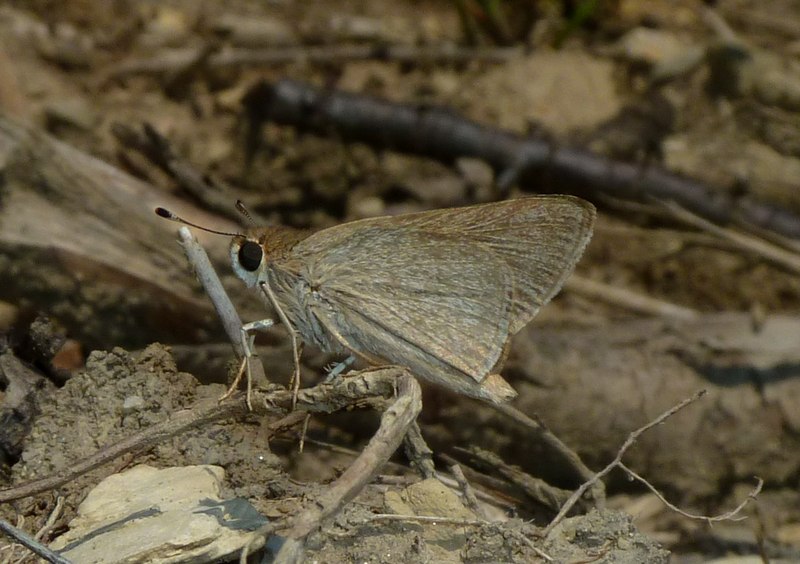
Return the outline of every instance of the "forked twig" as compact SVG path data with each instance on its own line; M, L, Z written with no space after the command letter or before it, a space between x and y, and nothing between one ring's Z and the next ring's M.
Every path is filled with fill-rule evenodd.
M23 546L38 556L54 564L71 564L70 561L62 557L23 531L4 520L0 519L0 532L4 533L15 540L18 544Z
M221 403L179 411L168 420L150 427L125 439L113 443L77 463L44 478L31 481L0 491L0 503L23 498L56 488L92 470L125 454L141 452L185 431L227 418L243 416L250 413L244 393L240 393ZM297 409L304 412L329 413L350 406L362 405L378 402L382 404L395 393L394 387L399 370L396 366L352 374L346 379L301 390L297 400ZM290 412L293 393L283 389L266 392L254 391L253 414L280 416ZM284 419L275 422L276 429L284 426Z
M671 510L683 516L691 519L704 521L708 524L721 521L738 521L746 519L746 516L736 517L749 502L755 499L761 491L764 483L763 479L756 477L757 482L754 488L742 502L733 509L724 513L714 516L709 516L690 513L682 510L670 502L651 484L644 478L628 467L623 463L619 461L618 466L628 474L632 478L644 484L650 491L654 493L659 500Z
M590 492L593 502L599 509L605 505L605 485L598 480L592 480L594 474L583 462L578 455L564 443L542 423L528 416L512 406L505 404L488 404L494 409L509 418L536 435L539 439L543 443L561 458L566 467L572 471L577 482L583 480Z
M249 550L260 548L268 536L277 530L285 531L282 535L286 539L275 558L275 562L302 562L306 537L336 514L366 486L397 449L421 410L421 390L417 381L406 370L394 369L403 371L397 378L397 398L383 413L379 429L358 457L339 478L329 485L322 494L297 515L280 524L271 523L253 534L251 543L242 553L240 561L246 563Z
M487 520L481 520L419 515L377 514L373 514L362 522L386 521L415 522L425 524L429 523L434 524L446 524L465 527L480 527L491 526L493 523ZM540 557L549 562L555 561L554 559L537 546L525 535L518 531L512 529L512 532Z
M617 452L617 456L609 464L573 493L552 521L542 532L542 536L547 537L581 497L590 486L618 466L632 478L641 482L660 499L662 503L680 515L693 519L704 521L709 524L720 521L737 521L744 518L737 516L747 504L754 499L760 492L765 482L760 478L756 478L757 482L755 487L740 504L731 510L721 514L712 516L689 513L680 509L665 499L651 483L629 468L621 461L627 450L637 441L642 434L659 425L685 407L699 399L706 394L706 390L700 390L693 395L667 410L646 425L637 429L630 434Z
M589 480L583 483L569 498L555 517L542 533L544 537L548 536L559 522L564 518L585 492L617 466L626 452L638 439L643 433L654 427L706 394L706 390L700 390L690 397L682 401L665 412L647 424L630 433L628 437L618 451L616 457L607 466L597 473Z

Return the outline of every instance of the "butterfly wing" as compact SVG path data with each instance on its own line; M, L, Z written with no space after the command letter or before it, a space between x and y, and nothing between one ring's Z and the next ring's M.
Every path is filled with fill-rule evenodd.
M509 335L509 314L512 306L513 280L509 267L484 246L451 234L429 233L406 227L346 224L351 227L342 237L340 228L333 228L311 236L293 250L306 256L301 277L309 287L306 303L318 322L348 348L371 360L375 358L409 367L418 376L446 385L450 377L467 378L479 383L484 380L500 358Z
M595 210L591 203L575 197L563 195L543 195L459 208L436 210L392 217L371 218L347 224L348 228L375 225L411 228L429 233L453 236L482 245L507 264L512 273L514 290L509 326L510 333L514 334L529 322L536 314L560 289L573 270L590 239L595 218ZM326 234L339 228L325 230Z

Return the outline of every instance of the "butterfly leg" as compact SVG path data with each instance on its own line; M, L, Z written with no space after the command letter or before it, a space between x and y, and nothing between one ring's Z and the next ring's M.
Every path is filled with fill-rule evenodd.
M350 355L342 361L338 363L329 370L327 375L323 383L328 383L333 380L348 368L352 366L355 362L356 358L354 355Z
M233 382L225 393L220 399L221 401L231 396L238 386L242 377L246 372L247 378L247 390L246 401L249 409L252 410L251 397L252 387L251 364L257 355L254 350L254 337L251 333L255 331L263 331L274 325L274 320L270 319L266 319L252 322L242 325L240 330L242 347L244 355L236 376Z
M265 294L289 333L291 339L292 345L294 368L290 384L293 391L292 402L292 408L294 409L299 391L300 383L300 355L302 349L296 331L281 307L268 283L262 281L259 284L262 290Z

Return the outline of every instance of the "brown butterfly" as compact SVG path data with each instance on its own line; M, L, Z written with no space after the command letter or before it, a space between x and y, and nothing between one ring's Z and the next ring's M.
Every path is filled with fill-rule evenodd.
M330 352L348 352L372 364L396 364L408 367L415 376L466 395L499 403L512 399L517 394L497 372L506 356L509 340L557 293L573 269L590 238L595 217L593 205L572 196L550 195L456 208L360 220L313 232L277 226L253 228L233 236L230 253L234 271L250 287L260 287L292 334L296 365L300 354L294 331L304 341ZM158 215L187 223L159 207Z

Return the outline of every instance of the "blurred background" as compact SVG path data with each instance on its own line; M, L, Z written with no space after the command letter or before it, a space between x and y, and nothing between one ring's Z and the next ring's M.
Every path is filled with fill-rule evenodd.
M572 193L592 201L600 210L593 239L566 288L514 341L504 375L521 394L515 406L540 419L595 470L611 460L627 434L701 388L709 395L643 437L625 460L681 508L709 516L735 507L761 476L766 490L746 511L749 520L709 525L678 515L621 473L609 478L610 504L633 516L636 527L674 552L675 563L727 557L800 560L800 252L800 4L791 0L660 0L246 1L25 0L0 2L0 327L4 347L61 386L80 372L92 350L139 350L156 341L169 345L180 367L206 382L226 382L232 352L176 241L175 225L152 214L160 204L209 229L236 230L249 224L233 207L241 199L259 223L318 229L357 219L492 201L535 193ZM481 466L451 447L474 445L497 452L505 461L567 489L573 487L529 436L469 401L426 386L421 422L433 450ZM231 275L226 238L197 231L246 322L267 316L264 306ZM323 447L298 455L288 441L273 448L287 459L293 478L323 480L351 458ZM312 421L309 437L356 449L371 435L359 414ZM291 351L279 326L258 340L268 375L284 382L291 372ZM333 358L310 349L304 355L304 383L314 383ZM7 441L4 463L8 476L22 452L22 439Z

